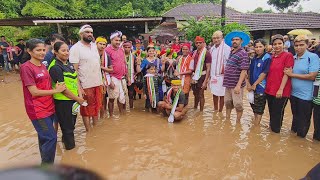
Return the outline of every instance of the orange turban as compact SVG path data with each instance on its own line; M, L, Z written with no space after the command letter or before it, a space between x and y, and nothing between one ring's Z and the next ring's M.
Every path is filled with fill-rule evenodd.
M203 42L204 43L205 42L204 38L200 36L196 36L195 41L196 42Z

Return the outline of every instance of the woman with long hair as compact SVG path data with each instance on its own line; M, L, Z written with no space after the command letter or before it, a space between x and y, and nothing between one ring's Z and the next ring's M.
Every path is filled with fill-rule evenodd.
M55 117L55 108L53 99L52 95L58 93L62 92L66 89L65 84L57 83L55 89L52 89L51 80L50 76L45 66L41 62L43 61L45 54L45 46L44 42L38 39L31 39L26 43L27 51L30 55L30 60L21 65L21 69L20 73L23 87L23 91L26 111L38 135L39 147L42 163L53 163L55 158L56 145L57 141L57 134L53 126L54 121Z

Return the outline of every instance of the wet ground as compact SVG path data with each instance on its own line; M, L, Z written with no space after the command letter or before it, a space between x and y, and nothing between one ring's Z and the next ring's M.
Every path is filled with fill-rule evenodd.
M80 118L78 120L75 132L76 136L76 148L70 151L65 151L61 142L61 134L59 133L56 162L61 163L75 165L91 169L110 179L139 179L143 180L158 179L197 179L201 180L222 179L298 179L304 176L320 159L320 142L312 142L312 126L306 139L300 138L290 132L291 116L289 104L286 109L284 124L280 134L272 133L268 127L268 113L266 112L261 126L255 126L251 124L252 112L249 104L245 101L245 112L240 124L235 122L235 112L230 121L226 121L223 113L213 112L210 92L206 92L206 99L205 110L202 114L199 110L190 109L185 120L179 123L169 124L162 116L144 112L144 102L140 100L135 101L135 109L125 115L111 119L102 119L92 132L86 133ZM5 168L24 165L36 164L40 162L36 133L25 112L21 84L17 75L6 75L0 74L0 168Z

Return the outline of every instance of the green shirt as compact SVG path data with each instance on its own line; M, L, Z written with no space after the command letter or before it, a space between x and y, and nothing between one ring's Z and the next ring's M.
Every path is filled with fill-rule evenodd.
M317 105L320 105L320 93L318 88L317 96L318 97L314 97L313 99L313 103ZM317 83L320 83L320 69L316 77L315 83L315 85L316 83L318 87L319 87L320 84L318 84Z

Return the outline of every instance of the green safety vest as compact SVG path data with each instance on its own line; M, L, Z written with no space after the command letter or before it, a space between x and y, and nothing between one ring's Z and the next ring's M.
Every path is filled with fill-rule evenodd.
M67 72L63 72L64 79L64 83L65 83L67 89L71 91L75 96L78 96L78 84L77 73L76 71L73 73ZM53 98L57 100L71 100L71 99L65 96L65 95L61 93L57 93L53 95ZM49 66L48 70L49 72L51 68L56 65L56 59L53 59ZM52 82L52 87L55 88L56 84L56 82Z

